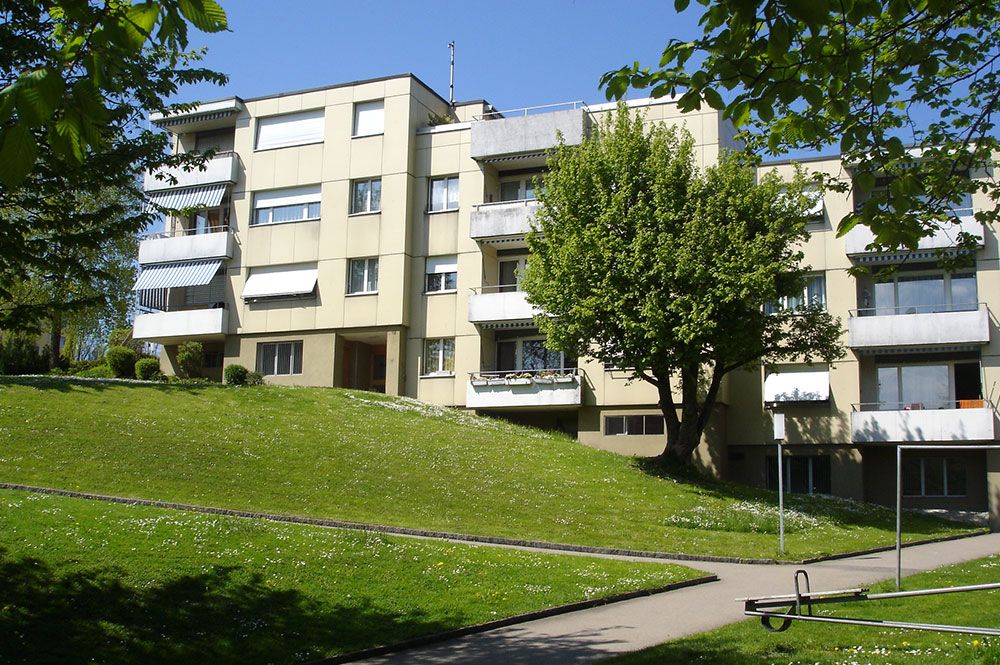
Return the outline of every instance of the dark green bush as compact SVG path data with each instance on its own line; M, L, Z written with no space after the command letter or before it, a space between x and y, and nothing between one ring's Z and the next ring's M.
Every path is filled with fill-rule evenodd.
M159 361L157 358L145 357L138 360L135 364L135 377L142 380L157 380L160 376Z
M48 361L48 352L47 348L38 349L33 338L25 335L11 335L0 338L0 374L14 375L25 374L43 374L49 370Z
M232 385L245 385L247 382L247 377L250 371L245 367L238 364L232 364L225 367L223 374L224 376L224 383Z
M264 385L263 375L255 371L251 371L247 373L246 381L246 385L251 386L257 386Z
M87 360L71 360L67 369L68 373L74 375L79 375L83 372L105 364L103 359Z
M199 342L191 341L179 345L176 356L176 361L178 369L178 375L182 378L194 378L199 376L203 360L203 345Z
M84 370L75 375L78 376L88 378L115 378L115 374L108 365L100 365Z
M124 346L112 346L108 350L105 356L105 362L117 378L134 378L136 374L135 366L138 359L138 355L135 350Z

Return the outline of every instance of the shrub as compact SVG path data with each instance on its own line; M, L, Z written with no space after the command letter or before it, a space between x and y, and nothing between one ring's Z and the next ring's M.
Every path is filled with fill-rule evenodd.
M66 371L72 375L79 375L83 372L93 368L104 364L104 359L97 359L93 360L74 360L70 361Z
M156 380L160 377L159 362L157 358L146 357L138 360L135 364L135 377L142 380Z
M106 364L117 378L135 378L135 366L138 359L138 355L135 350L124 346L112 346L108 350L105 356L105 360Z
M246 385L251 386L257 386L264 385L263 375L255 371L251 371L247 373L246 381Z
M178 369L178 375L182 378L194 378L198 376L202 367L203 357L203 345L199 342L190 341L179 345L176 356L176 361Z
M224 372L224 383L232 385L246 385L249 372L246 367L238 364L232 364L225 367Z
M143 344L142 340L135 340L132 336L133 329L130 327L125 328L115 329L110 333L108 341L109 347L118 346L123 346L132 349L138 354L142 352Z
M33 338L25 335L12 335L0 339L0 374L42 374L48 372L48 352L47 348L38 349L35 345Z
M100 365L84 370L75 375L78 376L88 378L115 378L115 374L108 365Z

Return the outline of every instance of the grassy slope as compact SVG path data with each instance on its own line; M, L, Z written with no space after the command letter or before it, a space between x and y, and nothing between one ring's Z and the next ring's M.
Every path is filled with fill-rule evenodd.
M0 381L0 480L129 496L508 537L697 554L776 556L774 494L722 483L697 486L645 473L635 460L587 448L570 439L459 412L372 394L329 389L142 386L25 379ZM893 521L890 511L836 501L796 497L789 503L806 513L789 517L788 554L792 558L891 544ZM959 532L956 527L909 515L905 522L908 539Z
M408 539L40 495L0 490L0 662L209 663L299 662L584 599L662 585L699 575L696 571L678 566L554 555Z
M972 664L1000 664L1000 639L965 635L824 624L795 623L784 633L767 633L756 619L668 643L611 661L618 665L649 665L667 663L712 663L718 665L742 665L746 663L845 665L853 663L877 665ZM867 605L849 604L816 612L835 616L987 627L1000 627L1000 590L878 601ZM998 582L999 554L991 557L908 577L904 586L906 590ZM894 583L889 582L873 587L874 591L894 591Z

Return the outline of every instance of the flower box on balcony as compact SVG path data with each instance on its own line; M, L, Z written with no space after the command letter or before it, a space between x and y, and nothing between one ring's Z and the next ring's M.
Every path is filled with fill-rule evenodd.
M565 375L561 376L558 376L553 379L555 383L572 383L575 381L575 377L571 375Z
M500 377L492 378L487 380L487 385L493 386L500 385L505 385L505 379Z
M482 378L473 378L470 383L474 386L480 387L489 385L489 380Z
M515 378L511 378L506 380L506 384L514 386L519 385L531 385L532 381L532 378L524 378L519 377Z

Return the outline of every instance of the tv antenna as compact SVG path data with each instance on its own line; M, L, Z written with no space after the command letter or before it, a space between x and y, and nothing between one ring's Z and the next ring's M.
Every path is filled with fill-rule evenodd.
M455 106L454 87L455 55L455 43L453 40L448 42L448 46L450 53L450 66L449 89L449 102L451 106Z

